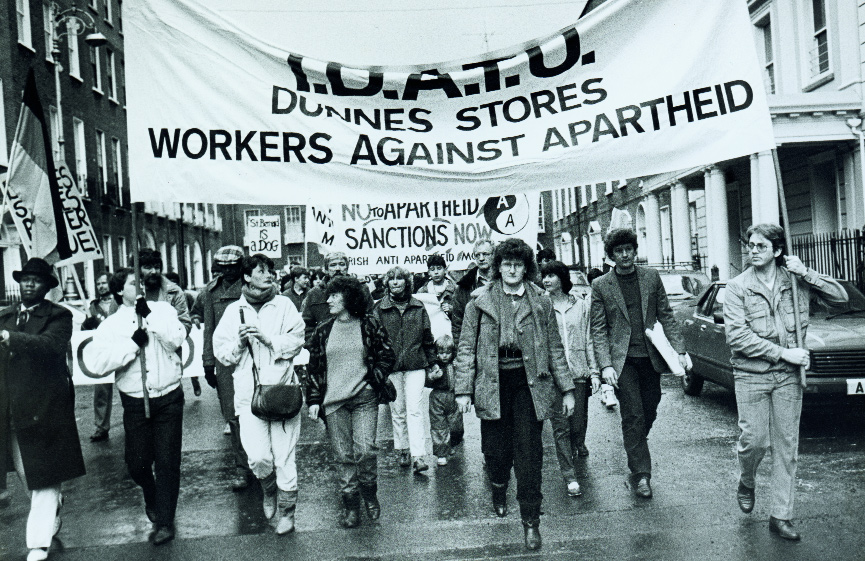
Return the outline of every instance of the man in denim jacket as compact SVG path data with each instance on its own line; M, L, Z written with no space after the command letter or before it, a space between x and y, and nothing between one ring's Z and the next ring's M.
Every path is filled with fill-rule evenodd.
M754 508L756 471L767 449L771 446L773 457L771 483L772 502L769 529L784 539L797 540L801 537L791 524L798 450L798 433L802 401L799 366L809 367L809 350L797 346L792 296L792 282L797 282L799 293L799 310L803 339L808 324L809 302L812 294L830 302L847 302L848 296L844 288L834 280L807 268L798 257L785 255L784 229L775 224L758 224L750 227L747 232L749 254L752 266L727 284L724 308L726 339L732 351L731 362L734 368L735 390L739 414L740 435L737 448L741 475L736 496L742 512L750 513Z

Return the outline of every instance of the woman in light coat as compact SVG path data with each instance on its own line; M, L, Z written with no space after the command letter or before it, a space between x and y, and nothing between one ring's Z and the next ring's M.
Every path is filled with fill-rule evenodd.
M260 253L243 259L242 266L243 285L241 298L228 306L213 334L213 348L216 359L226 366L236 366L233 373L235 410L239 416L240 440L248 456L250 468L261 483L263 491L263 510L267 519L273 518L279 512L275 533L282 535L294 531L297 494L297 474L295 451L301 427L300 414L288 420L270 422L257 417L252 413L251 404L254 388L253 364L257 368L260 385L286 383L294 373L293 360L303 347L305 325L303 319L290 299L279 294L272 260Z
M551 298L570 373L575 385L575 412L568 419L556 411L551 420L559 465L570 496L577 496L581 494L575 468L576 458L588 456L585 440L588 416L588 400L591 393L589 382L599 385L599 375L589 330L590 301L584 296L576 296L570 293L572 285L567 267L559 261L551 261L541 266L541 276L544 287Z

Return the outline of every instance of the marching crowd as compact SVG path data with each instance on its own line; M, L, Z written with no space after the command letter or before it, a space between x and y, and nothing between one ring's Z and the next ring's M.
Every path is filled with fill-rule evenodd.
M462 415L473 410L480 420L481 447L495 514L507 517L507 492L513 471L526 548L540 549L542 430L544 421L551 421L560 471L569 496L581 495L574 464L585 455L589 396L597 393L608 408L619 407L631 490L642 499L652 498L652 461L647 439L661 399L661 373L670 371L670 360L689 368L685 347L657 270L636 265L637 236L629 229L609 231L604 248L614 268L589 272L590 289L574 290L570 270L546 250L536 255L523 240L480 241L474 245L474 266L454 282L441 255L429 255L423 280L400 266L393 267L375 284L349 275L347 257L339 251L326 255L324 275L296 267L284 287L277 281L273 261L262 254L247 256L239 246L224 246L213 256L215 277L194 300L164 275L161 254L142 249L138 271L127 267L100 277L84 328L94 332L83 358L91 372L115 375L123 412L126 466L132 479L141 488L154 546L172 541L179 490L184 399L179 349L194 322L204 328L203 363L205 381L216 390L231 439L234 490L240 491L256 480L263 491L263 512L281 536L294 530L298 488L296 458L302 400L311 419L323 419L336 465L342 525L349 529L382 514L377 494L377 426L379 405L389 404L398 464L420 475L429 470L425 445L431 438L437 468L444 468L464 435ZM807 319L809 294L838 302L848 298L840 284L805 267L797 257L786 255L781 227L763 223L748 230L751 267L729 283L725 312L727 337L732 349L741 434L738 445L741 476L735 495L744 513L754 508L757 467L768 447L773 447L770 530L787 539L800 539L791 523L802 392L797 368L808 365L808 354L793 339L791 285L795 282L806 295L800 314ZM46 559L52 538L60 529L61 483L85 474L65 353L72 334L71 312L45 299L58 282L47 262L33 258L12 275L21 287L21 304L0 310L0 468L17 471L32 500L26 534L29 561ZM108 438L112 386L95 386L95 442ZM430 315L419 294L434 295L451 331L434 336ZM645 334L659 322L674 353L662 354ZM423 422L424 388L429 388L429 433ZM294 364L304 347L310 352L307 365Z

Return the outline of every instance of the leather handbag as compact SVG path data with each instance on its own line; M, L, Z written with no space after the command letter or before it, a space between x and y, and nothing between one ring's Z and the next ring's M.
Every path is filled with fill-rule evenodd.
M299 412L303 404L302 388L298 381L294 368L290 368L291 376L288 381L284 380L289 373L285 374L278 384L268 385L259 384L258 371L253 359L253 371L255 384L251 404L251 412L257 417L263 420L272 422L289 420L295 417Z

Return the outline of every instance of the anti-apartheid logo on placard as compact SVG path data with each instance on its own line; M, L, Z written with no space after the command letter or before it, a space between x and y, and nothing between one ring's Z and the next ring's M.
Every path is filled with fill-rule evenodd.
M483 210L484 218L491 229L504 235L514 235L520 232L528 225L530 216L529 203L526 195L508 195L506 196L490 197L484 205Z

